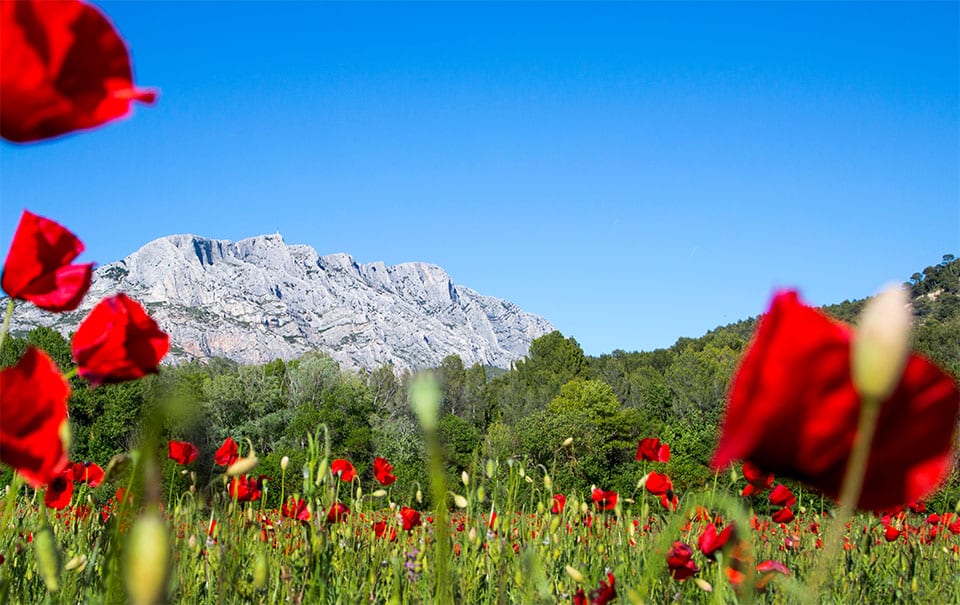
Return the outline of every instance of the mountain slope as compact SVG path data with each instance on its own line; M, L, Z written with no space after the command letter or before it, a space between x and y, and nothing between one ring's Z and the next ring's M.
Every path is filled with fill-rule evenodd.
M140 301L171 337L171 361L219 356L245 363L263 363L278 357L289 360L311 350L325 351L344 367L370 369L389 362L399 369L435 368L445 356L458 353L466 365L477 363L505 368L528 351L530 341L554 329L545 319L525 312L510 302L483 295L457 284L439 266L414 262L388 266L381 262L359 264L347 254L320 255L308 245L286 245L279 234L254 237L235 242L184 235L167 236L149 243L125 259L99 267L84 303L78 311L54 316L23 303L16 312L13 332L24 332L37 325L48 325L64 333L72 331L98 300L121 291Z

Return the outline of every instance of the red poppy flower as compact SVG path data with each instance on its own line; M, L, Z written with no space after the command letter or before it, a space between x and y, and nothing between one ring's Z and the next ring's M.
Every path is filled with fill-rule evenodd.
M380 484L387 486L396 481L396 476L392 475L393 466L385 459L381 457L377 457L374 461L374 476Z
M94 463L78 463L71 464L72 476L73 481L77 483L86 483L92 488L98 487L105 478L105 472L100 466Z
M334 476L338 477L345 482L351 482L356 476L356 470L350 462L344 459L335 459L331 464L331 471Z
M281 514L286 517L304 521L309 521L311 517L310 511L307 506L307 502L302 498L296 499L292 497L281 508Z
M769 499L772 505L786 507L792 506L797 503L797 499L790 489L785 484L778 484L772 491L769 496Z
M566 500L565 495L561 494L554 494L552 499L553 503L551 509L551 513L556 514L561 514L565 508Z
M901 534L901 531L894 527L890 525L885 527L884 533L884 537L887 542L892 542L897 540Z
M346 519L350 512L349 508L344 503L336 502L329 509L326 519L327 523L332 524L341 522Z
M83 243L72 233L56 222L24 210L14 236L6 259L2 276L2 289L13 298L29 301L39 308L53 312L70 311L77 308L90 286L93 264L70 264L84 249Z
M719 470L737 459L748 460L764 470L797 478L837 499L858 423L860 398L851 380L851 328L800 302L795 291L777 294L768 313L764 316L732 382L723 431L711 465ZM911 355L896 388L881 406L858 507L875 510L916 500L932 492L948 474L952 464L951 445L960 406L960 394L954 380L922 357Z
M659 438L643 438L638 444L636 455L636 460L641 461L668 462L670 458L670 449L668 444L661 444Z
M744 477L748 482L740 495L748 497L770 488L774 480L774 475L764 471L751 462L748 461L743 463L742 470Z
M698 546L703 555L715 561L715 553L723 549L733 535L735 526L731 524L726 527L718 533L715 523L710 523L705 528L698 540Z
M45 505L49 508L61 510L68 506L72 497L74 484L72 467L68 467L59 474L47 485L44 496Z
M121 293L103 300L94 307L78 328L72 339L72 349L79 375L89 381L92 387L105 383L116 383L140 378L147 374L157 372L160 361L169 349L169 338L146 313L139 303Z
M693 549L688 545L679 541L675 541L669 550L666 556L667 564L671 574L676 580L683 580L697 573L699 568L692 559Z
M784 507L779 510L775 511L772 515L772 520L777 523L788 523L793 520L795 516L792 510L788 507Z
M262 495L262 487L263 481L268 478L264 475L255 478L247 475L232 478L228 486L228 490L231 497L241 502L255 501L260 499Z
M589 602L581 587L574 596L574 605L606 605L615 599L617 595L615 588L615 578L612 572L607 572L607 580L600 580L600 586L589 593Z
M591 494L591 498L596 508L600 510L614 510L618 499L618 493L615 491L605 491L598 488L594 488Z
M54 479L67 465L68 461L60 434L67 417L67 401L70 395L70 388L54 362L40 349L29 347L15 366L0 370L0 461L19 471L34 488L46 484Z
M36 141L95 127L128 114L133 100L152 104L156 97L155 92L134 88L127 47L109 21L95 8L78 1L49 2L40 0L4 2L0 6L0 29L4 32L0 68L0 136L14 142Z
M389 535L387 532L388 527L386 522L381 520L373 523L373 528L375 535L378 539L387 538L390 542L396 540L397 533L395 527L390 527Z
M168 443L168 458L173 460L180 465L186 465L194 461L199 456L199 449L191 443L187 442L170 440Z
M404 506L399 510L399 517L404 530L410 531L416 527L422 525L421 514L414 509Z
M231 437L227 437L221 446L214 454L214 460L217 465L222 466L229 466L239 458L239 450L238 445Z

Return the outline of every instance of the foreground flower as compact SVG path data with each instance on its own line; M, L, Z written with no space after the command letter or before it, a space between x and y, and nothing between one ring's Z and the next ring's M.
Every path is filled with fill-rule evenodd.
M384 486L388 486L396 481L396 476L393 475L393 466L385 459L381 457L377 457L374 461L374 475L378 482Z
M737 459L747 460L768 472L792 476L809 484L833 498L838 497L857 426L861 401L851 379L850 345L852 329L801 303L795 291L778 294L761 322L733 380L721 437L711 465L721 469ZM951 445L960 406L960 395L953 380L926 359L912 354L895 389L882 403L858 507L877 510L919 499L934 491L948 473L952 464Z
M20 472L34 488L46 484L54 479L68 464L67 456L60 433L65 429L67 414L67 401L70 395L70 388L54 362L40 349L29 347L15 366L0 370L0 461Z
M222 466L229 466L239 458L239 450L238 445L231 437L227 437L221 446L214 454L214 460L217 465Z
M638 444L636 455L636 460L641 461L668 462L670 458L670 449L669 445L665 443L661 444L659 438L643 438Z
M73 356L77 364L78 374L89 382L93 387L106 383L116 383L140 378L148 374L157 372L160 361L169 349L169 338L147 314L139 303L121 293L98 302L80 325L72 339Z
M344 459L335 459L331 464L330 468L333 475L343 481L350 483L356 476L356 470L350 462Z
M199 456L199 449L193 443L172 440L168 442L168 459L174 460L177 464L186 465L194 461Z
M134 88L127 47L111 24L98 9L78 1L28 1L0 3L0 28L4 36L0 66L0 136L14 142L30 142L58 136L79 130L92 128L128 114L133 101L152 103L156 96L154 92Z
M12 241L5 263L2 276L2 288L12 298L27 300L42 309L54 312L75 310L90 287L93 264L70 264L84 249L83 243L72 233L57 223L24 210ZM5 2L3 10L8 10Z

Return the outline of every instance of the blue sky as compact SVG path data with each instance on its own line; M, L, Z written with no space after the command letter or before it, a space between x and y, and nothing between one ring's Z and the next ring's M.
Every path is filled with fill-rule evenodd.
M223 2L99 2L130 45L137 82L162 92L155 107L138 107L131 119L78 135L28 147L0 143L0 248L6 251L22 207L55 219L77 233L88 247L81 259L103 263L120 259L154 238L179 232L234 240L279 230L288 243L308 243L321 253L348 252L361 262L425 261L441 265L459 283L544 316L591 354L656 348L763 311L776 287L797 286L808 301L819 305L867 295L960 250L960 11L958 3L872 3L354 4Z

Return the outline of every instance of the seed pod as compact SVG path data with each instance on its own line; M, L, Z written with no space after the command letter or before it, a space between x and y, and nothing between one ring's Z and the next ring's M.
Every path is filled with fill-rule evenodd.
M58 544L50 526L44 526L34 534L34 548L38 569L48 591L57 592L59 585L61 558Z
M569 565L565 565L565 570L569 577L576 582L581 584L584 583L585 579L581 572Z
M133 605L151 605L162 600L169 566L169 539L166 524L158 512L148 511L135 521L129 533L124 554L125 562L125 583L128 595Z

